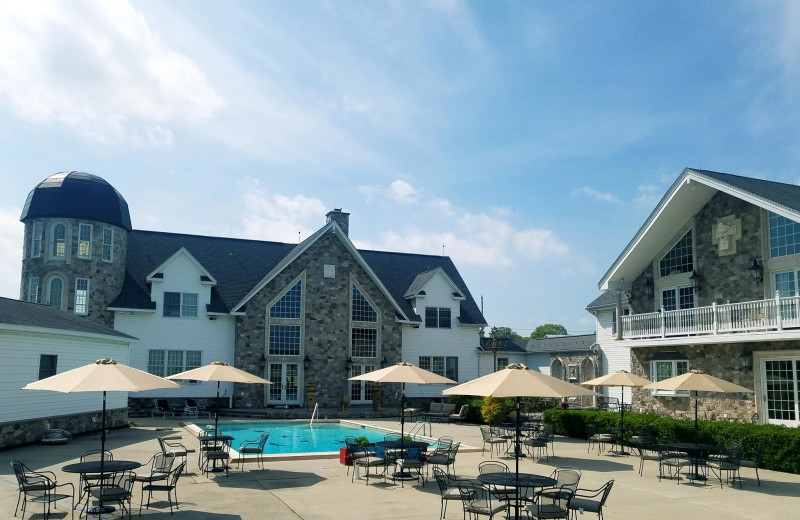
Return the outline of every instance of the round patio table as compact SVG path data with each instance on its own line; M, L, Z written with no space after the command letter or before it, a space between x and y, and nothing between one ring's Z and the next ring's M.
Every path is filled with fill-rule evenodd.
M484 484L522 488L538 488L551 487L557 485L557 480L547 476L525 473L504 472L500 473L487 473L478 475L477 480ZM517 508L517 518L519 518L519 511Z
M506 454L512 453L520 457L524 457L528 456L521 450L519 443L516 442L516 433L517 427L513 425L502 425L501 428L513 434L511 439L513 445L514 443L513 453L510 447ZM519 431L528 433L541 431L541 424L529 424L527 425L520 425Z
M221 472L227 470L227 464L217 467L217 460L227 459L228 455L228 451L216 451L202 450L201 448L201 453L205 453L206 459L206 472ZM219 442L225 443L228 447L235 437L224 434L212 435L202 435L198 436L198 440L202 446L210 444L210 445L215 446ZM213 463L211 468L207 466L209 458Z
M693 471L686 476L691 480L706 481L707 477L699 472L700 461L704 461L709 453L719 453L725 450L725 447L713 444L706 444L690 442L678 442L676 443L671 443L666 446L670 449L686 453L693 465Z
M107 460L105 461L91 461L69 464L62 467L62 471L69 473L77 473L82 475L91 474L107 474L111 475L119 472L132 470L141 467L141 463L136 461L120 460ZM89 514L98 515L112 512L116 510L116 507L105 505L100 501L99 505L88 510ZM87 506L91 496L89 493L87 499Z

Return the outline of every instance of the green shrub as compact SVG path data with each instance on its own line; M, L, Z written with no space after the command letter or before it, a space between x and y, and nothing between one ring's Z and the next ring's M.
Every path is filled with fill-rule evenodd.
M699 420L697 434L699 443L726 444L737 440L742 446L742 458L746 460L755 460L759 445L765 444L765 454L762 467L771 470L800 474L800 429L776 425L734 423ZM606 412L590 410L563 410L553 408L544 411L545 420L550 424L555 425L557 434L575 438L586 439L586 424L593 423L601 427L619 427L621 415L617 412ZM676 442L690 442L694 440L694 420L667 418L652 414L625 413L625 430L637 431L648 425L655 426L659 432L659 441L663 443Z

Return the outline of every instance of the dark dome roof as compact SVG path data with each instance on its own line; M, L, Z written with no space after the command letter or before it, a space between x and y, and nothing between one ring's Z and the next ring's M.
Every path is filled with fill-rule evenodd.
M101 177L83 172L72 171L56 173L47 178L39 184L29 193L20 218L22 222L35 218L57 217L93 220L118 226L130 231L132 227L127 203L117 190Z

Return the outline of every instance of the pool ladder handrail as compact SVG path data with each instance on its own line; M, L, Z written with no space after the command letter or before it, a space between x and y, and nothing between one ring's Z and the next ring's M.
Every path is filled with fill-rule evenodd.
M432 428L431 424L425 421L417 421L410 431L408 435L411 436L412 440L416 440L418 435L426 436L425 428L428 427L428 431L427 436L432 436Z
M315 403L314 410L313 410L309 425L310 427L313 426L313 421L316 414L318 417L318 403Z

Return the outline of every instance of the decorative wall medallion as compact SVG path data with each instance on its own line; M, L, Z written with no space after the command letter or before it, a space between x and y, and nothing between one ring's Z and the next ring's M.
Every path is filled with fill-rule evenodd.
M727 256L736 254L737 250L737 243L741 236L741 220L736 218L734 214L718 219L717 223L712 225L712 244L718 245L718 256Z

